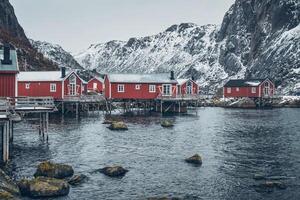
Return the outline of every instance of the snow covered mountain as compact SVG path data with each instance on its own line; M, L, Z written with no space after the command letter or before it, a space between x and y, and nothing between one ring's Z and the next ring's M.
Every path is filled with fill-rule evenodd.
M200 26L190 23L175 25L156 35L138 38L132 38L127 41L112 41L102 44L94 44L81 53L75 55L75 59L85 68L97 69L100 73L113 72L167 72L173 69L179 77L193 76L198 79L202 86L210 90L215 91L223 85L229 78L242 78L246 77L259 78L269 77L275 81L276 85L282 87L284 93L293 93L300 84L300 4L298 0L237 0L225 15L221 26L211 25Z
M47 58L56 64L60 67L63 67L75 69L83 69L79 63L75 60L71 54L67 52L60 46L56 44L52 44L47 42L38 41L30 40L30 42L35 49L40 53L42 54Z

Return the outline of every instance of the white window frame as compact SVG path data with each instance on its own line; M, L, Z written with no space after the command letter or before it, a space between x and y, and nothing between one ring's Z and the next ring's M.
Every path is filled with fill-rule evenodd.
M172 84L163 84L162 87L162 95L165 96L172 96ZM169 93L167 93L168 90Z
M57 91L57 87L56 83L50 83L50 92L56 92Z
M156 85L152 85L154 84L150 85L149 86L149 93L155 93L156 91Z
M256 93L256 87L252 87L251 89L251 93L254 94Z
M236 87L236 91L239 92L240 90L240 88L238 87Z
M141 89L141 85L140 84L136 84L135 86L135 90L140 90Z
M118 93L124 93L125 92L125 88L124 84L119 84L118 83L117 88Z
M231 94L231 87L228 87L227 89L227 93L230 94Z
M30 83L25 83L25 89L30 89Z

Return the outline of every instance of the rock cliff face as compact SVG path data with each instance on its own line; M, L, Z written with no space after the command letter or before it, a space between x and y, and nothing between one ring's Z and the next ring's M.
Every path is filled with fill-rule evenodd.
M47 42L38 41L30 40L31 43L34 48L37 49L38 52L42 54L47 58L56 64L60 67L64 67L74 69L83 69L69 52L65 51L61 46L56 44L52 44Z
M33 48L25 34L23 29L20 25L15 15L14 10L8 0L0 0L0 43L8 43L12 44L16 48L18 52L19 66L22 71L25 67L28 70L51 70L59 68L56 64L47 59L40 53L35 49Z
M156 35L138 38L132 38L127 41L112 41L102 44L91 45L87 50L75 56L78 62L86 68L95 68L100 72L158 72L174 70L181 77L195 76L204 88L211 91L218 90L229 78L242 78L247 77L258 78L269 77L275 81L277 86L283 89L283 93L294 93L300 85L300 29L299 25L300 19L300 2L296 0L237 0L225 15L221 26L211 25L200 26L190 23L175 25Z

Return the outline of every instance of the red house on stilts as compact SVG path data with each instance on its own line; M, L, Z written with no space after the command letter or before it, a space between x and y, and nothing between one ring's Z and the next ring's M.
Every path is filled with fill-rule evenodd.
M87 92L93 92L97 93L102 94L104 90L104 80L100 77L94 77L88 81L87 86Z
M19 72L18 62L16 50L10 48L9 44L5 44L0 50L0 97L16 97L17 95L17 75Z
M62 100L68 97L79 97L83 94L84 90L83 81L74 70L66 74L65 68L61 68L61 71L42 71L20 72L18 79L18 95L24 97L52 97L56 100Z
M171 74L167 73L155 74L112 74L106 75L104 79L105 87L105 99L112 99L123 100L127 99L138 100L151 100L156 99L160 97L176 97L176 90L177 82L175 79L174 74L172 71Z
M177 94L179 97L182 96L195 95L199 94L199 85L192 79L177 79L178 84L177 85Z
M269 98L274 96L275 89L275 85L270 79L266 78L267 79L249 79L231 80L226 83L223 88L223 96L226 98L240 98L244 97L255 98Z

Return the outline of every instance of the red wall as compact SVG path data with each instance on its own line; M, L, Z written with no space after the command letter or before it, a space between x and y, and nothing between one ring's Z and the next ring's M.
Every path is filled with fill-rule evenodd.
M155 99L161 94L160 89L162 85L163 84L158 83L154 84L146 83L139 84L141 89L137 90L135 88L136 84L134 83L111 83L111 98L114 99ZM105 96L106 98L110 98L110 87L109 82L106 78L105 81ZM156 92L153 93L149 92L149 85L156 85ZM123 92L118 92L118 85L120 84L124 84L124 87L125 91ZM174 96L176 95L176 84L172 84L173 97Z
M19 80L18 85L18 96L25 97L52 97L55 99L62 99L62 82L57 81L57 82L54 81L50 82L20 82ZM50 92L50 84L52 83L56 83L56 88L56 92ZM26 89L26 83L30 83L30 88L28 89Z
M74 96L81 96L82 93L85 93L81 90L83 89L84 91L84 87L83 87L81 79L76 75L76 86L77 84L76 88L77 92L76 90L77 95ZM71 74L64 82L64 95L67 96L68 96L70 91L68 90L70 90L68 86L69 86L69 80L70 76L72 76Z
M16 95L16 74L0 74L0 97L15 97Z
M231 93L228 93L227 90L228 87L224 87L223 90L224 97L228 98L233 97L263 97L264 85L265 82L263 82L263 83L256 87L256 93L252 93L252 87L239 87L239 91L235 90L238 88L236 87L231 87ZM274 95L274 91L275 89L274 84L270 81L268 81L270 85L270 96L272 96Z
M103 83L97 79L95 78L94 78L92 79L88 82L87 89L91 91L94 91L93 84L96 83L97 83L97 90L94 92L101 93L103 92Z
M177 93L183 95L187 94L187 88L186 90L187 82L183 84L182 84L180 88L181 90L181 91ZM193 81L192 82L192 88L193 88L192 90L192 94L198 94L199 92L198 93L199 88L197 84Z

